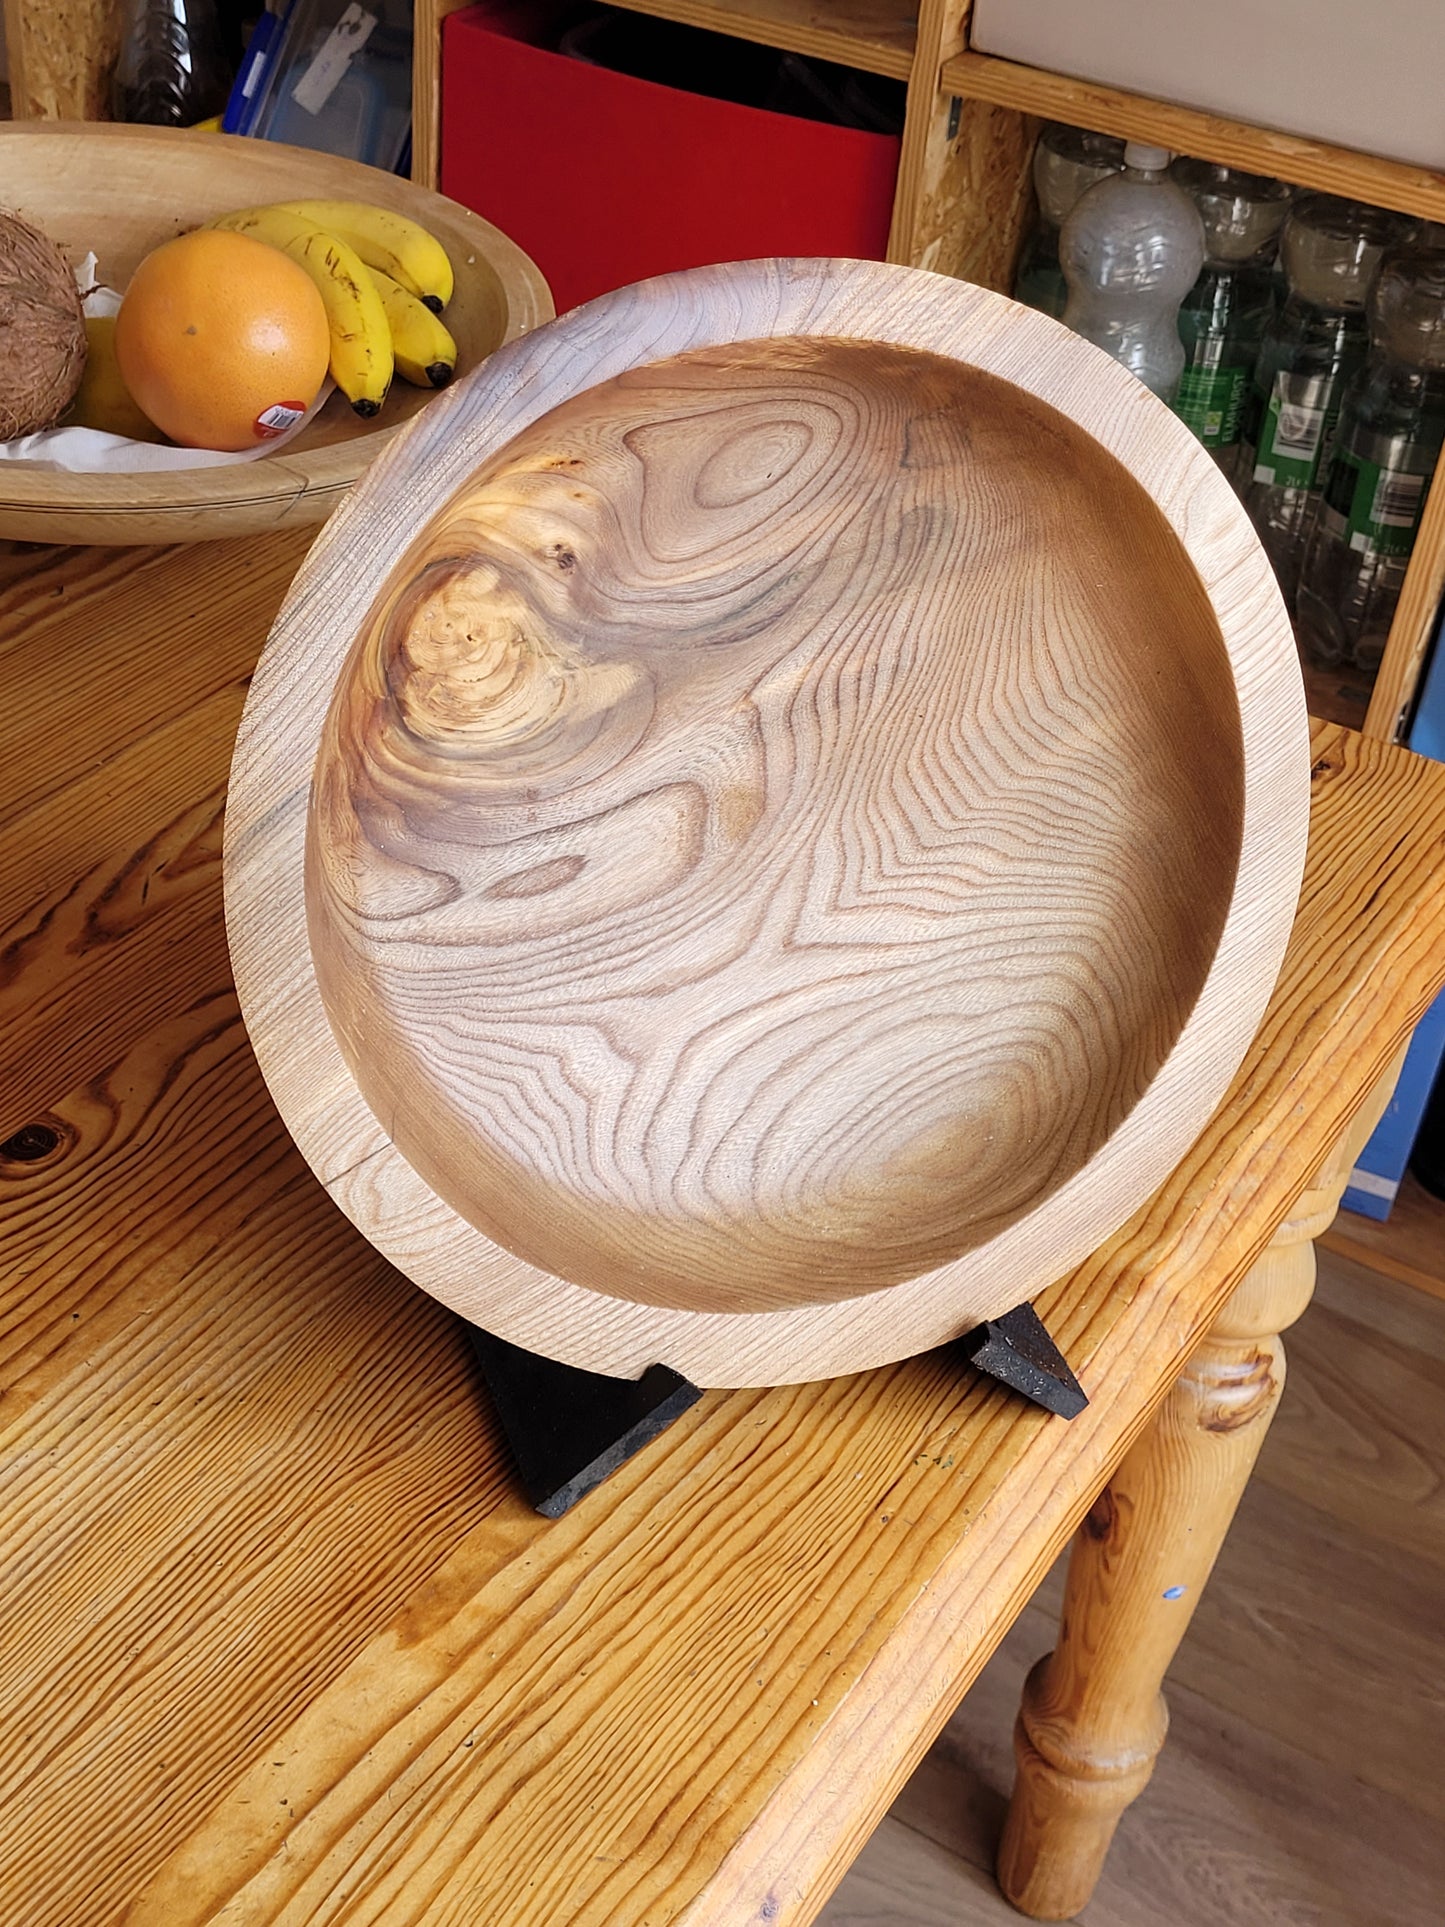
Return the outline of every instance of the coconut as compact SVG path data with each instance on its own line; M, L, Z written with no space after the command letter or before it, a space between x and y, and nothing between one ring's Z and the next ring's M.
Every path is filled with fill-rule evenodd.
M14 214L0 211L0 440L8 440L52 426L68 408L77 391L85 366L86 338L82 306L74 275L57 247L44 234Z

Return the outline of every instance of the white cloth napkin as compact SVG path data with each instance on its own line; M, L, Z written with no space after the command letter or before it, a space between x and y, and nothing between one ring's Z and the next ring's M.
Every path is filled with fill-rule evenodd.
M55 427L0 444L0 461L23 461L48 470L94 473L125 473L166 470L187 470L255 461L283 450L311 421L334 389L329 378L306 415L278 438L240 452L192 449L140 441L84 427ZM121 302L120 294L97 280L97 257L91 252L75 271L86 316L99 317L116 314Z

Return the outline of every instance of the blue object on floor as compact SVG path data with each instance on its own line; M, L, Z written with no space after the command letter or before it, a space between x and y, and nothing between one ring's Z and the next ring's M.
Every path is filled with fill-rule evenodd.
M1377 1220L1387 1219L1403 1179L1421 1120L1440 1064L1445 1058L1445 994L1440 996L1420 1021L1408 1051L1395 1092L1380 1123L1359 1156L1342 1199L1344 1208Z
M1445 1058L1445 997L1443 993L1418 1025L1394 1095L1382 1121L1360 1155L1342 1200L1343 1207L1379 1221L1388 1217L1404 1175L1438 1069ZM1442 620L1405 741L1412 750L1445 763L1445 646L1441 640L1445 625Z

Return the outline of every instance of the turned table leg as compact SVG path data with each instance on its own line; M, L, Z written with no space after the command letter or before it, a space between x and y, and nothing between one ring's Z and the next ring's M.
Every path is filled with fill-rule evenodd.
M999 1885L1012 1904L1037 1919L1067 1920L1089 1902L1121 1813L1144 1789L1165 1736L1168 1714L1160 1688L1213 1566L1280 1397L1285 1373L1280 1334L1307 1308L1315 1281L1314 1240L1331 1222L1355 1158L1382 1113L1396 1079L1392 1069L1258 1261L1242 1279L1157 1415L1091 1509L1071 1554L1058 1646L1034 1667L1026 1684L1015 1734L1017 1777L997 1862Z

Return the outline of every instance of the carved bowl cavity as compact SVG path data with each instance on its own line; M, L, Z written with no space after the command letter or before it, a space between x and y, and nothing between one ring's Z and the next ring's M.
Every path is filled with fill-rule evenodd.
M320 753L310 846L312 947L329 1016L367 1103L441 1198L507 1250L591 1290L670 1308L759 1310L848 1299L943 1265L1010 1226L1077 1173L1129 1112L1165 1060L1198 996L1227 915L1243 830L1240 715L1217 620L1189 558L1137 481L1068 419L993 376L934 354L865 342L783 338L673 356L583 392L498 449L434 523L381 598L340 678Z
M1291 924L1308 820L1307 728L1292 636L1266 561L1231 490L1185 428L1119 367L1054 324L978 288L880 264L781 261L705 269L618 292L514 343L431 405L368 476L313 549L259 667L239 739L227 817L227 921L247 1025L282 1113L331 1195L411 1278L490 1331L568 1362L632 1377L660 1359L702 1384L772 1384L857 1369L926 1348L1030 1296L1113 1233L1168 1175L1224 1093L1264 1009Z

